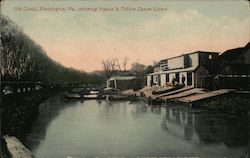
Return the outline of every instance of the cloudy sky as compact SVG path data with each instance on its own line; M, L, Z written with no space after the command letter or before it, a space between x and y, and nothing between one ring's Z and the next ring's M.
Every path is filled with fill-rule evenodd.
M188 1L154 0L92 0L76 0L72 1L68 0L38 0L34 1L28 0L5 0L1 8L1 12L17 24L27 34L35 41L42 46L50 57L68 67L72 67L83 70L88 72L102 69L101 60L108 58L118 58L121 62L126 56L128 59L128 65L137 61L146 65L152 64L155 61L174 56L199 50L208 51L222 52L228 49L244 46L249 42L250 35L249 24L250 26L249 11L249 5L247 1L235 0L218 1L200 0ZM120 10L108 11L80 11L79 8L117 8ZM135 8L135 11L123 11L121 7ZM153 11L153 8L167 8L167 11ZM64 8L66 11L54 11L53 8ZM151 8L151 11L140 11L140 8ZM41 7L49 9L40 11ZM35 10L27 10L30 8L35 8ZM74 7L74 11L68 9Z

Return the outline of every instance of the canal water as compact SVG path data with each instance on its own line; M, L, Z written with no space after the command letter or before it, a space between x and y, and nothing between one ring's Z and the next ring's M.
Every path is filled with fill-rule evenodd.
M239 116L233 116L222 114L212 114L211 112L191 110L182 106L169 105L168 107L164 107L148 105L144 102L116 101L95 100L77 101L65 101L58 96L53 96L41 104L38 117L34 122L24 144L34 153L37 158L72 158L105 157L177 157L185 157L224 158L239 158L246 154L248 133L247 124L247 119Z

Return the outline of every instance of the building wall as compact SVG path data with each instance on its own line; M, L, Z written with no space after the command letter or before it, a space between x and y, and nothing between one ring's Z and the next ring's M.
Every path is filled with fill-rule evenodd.
M151 86L151 82L152 76L151 75L147 75L147 86Z
M184 68L184 56L180 56L180 57L173 58L168 60L168 65L169 69L173 69Z
M160 86L165 86L167 82L167 80L166 82L167 75L166 73L163 73L159 75L148 75L147 78L147 86L150 86L151 84L151 77L153 76L154 80L153 78L154 82L152 82L156 85L158 85L160 80ZM188 83L188 78L187 80L188 74L187 76L188 72L179 72L179 82L181 85L182 81L182 76L186 77L185 78L185 82L184 82L186 86ZM196 77L193 71L188 71L191 73L192 77L192 84L188 86L194 86L195 82L195 79L193 78L197 77L198 73L196 73ZM172 83L173 78L177 77L176 76L176 73L170 73L168 74L169 76L169 80L168 82L171 83ZM203 70L198 70L199 74L207 74L207 70L203 68L201 69ZM160 75L160 79L159 81L159 77ZM201 71L203 72L200 72Z
M195 80L195 74L196 73L192 72L192 86L194 86Z
M250 49L248 49L245 54L246 62L246 64L250 64Z
M166 74L162 74L160 75L161 79L161 86L167 85L166 84Z
M107 87L123 90L137 88L143 86L145 86L145 82L144 80L146 79L140 78L136 78L138 79L124 80L120 80L112 79L107 81Z
M131 83L131 80L115 80L116 82L116 89L123 89L121 90L126 89L130 89L131 85L130 87Z
M153 83L152 81L153 85L162 85L165 84L161 82L164 81L164 77L162 81L162 78L161 78L163 74L158 75L160 74L156 74L154 75L147 75L146 81L147 80L146 82L147 86L151 86L151 81L153 78Z
M199 64L199 54L197 53L192 53L194 54L190 54L188 55L191 60L191 64L190 67L197 67Z
M182 68L193 67L197 67L199 64L199 53L197 52L198 53L187 54L179 57L173 58L168 60L168 65L169 69L177 69Z
M219 54L215 53L199 53L199 65L202 66L203 66L208 70L209 74L216 74L218 70L219 64Z
M171 84L174 77L175 79L175 73L170 73L169 76L169 81Z
M154 67L154 72L159 72L161 70L160 67L161 66L156 66L158 67Z
M224 76L220 76L219 79L219 87L216 88L234 88L244 90L248 90L249 92L250 88L250 78L249 76L243 77L238 77Z
M207 69L205 67L201 66L199 67L195 70L194 77L194 86L197 87L204 88L206 86L205 79L208 75L209 74Z

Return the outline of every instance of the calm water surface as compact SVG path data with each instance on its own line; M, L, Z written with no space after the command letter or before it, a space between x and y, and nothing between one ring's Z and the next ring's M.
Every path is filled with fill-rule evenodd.
M65 102L58 96L50 98L41 105L39 115L26 139L25 145L35 154L37 158L68 158L97 157L121 156L128 157L153 156L187 156L211 158L239 158L246 152L247 140L247 119L243 118L221 114L212 114L205 112L192 111L186 108L178 106L160 107L154 106L150 106L142 102L135 102L123 101L115 102L90 100L84 101L73 101Z

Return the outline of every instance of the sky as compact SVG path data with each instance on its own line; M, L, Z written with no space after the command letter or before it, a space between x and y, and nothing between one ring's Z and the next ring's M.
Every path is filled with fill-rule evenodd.
M6 16L16 23L19 27L46 51L48 56L67 67L71 67L89 72L102 69L102 60L116 58L122 63L125 58L128 58L127 70L131 64L135 62L139 62L146 65L152 65L154 61L158 61L167 58L200 50L200 51L223 52L229 49L245 46L249 42L250 36L250 28L249 5L247 1L241 0L221 0L217 1L203 0L189 0L191 1L179 0L175 1L169 0L82 0L5 0L1 7L1 13ZM80 8L89 8L93 9L97 8L97 11L81 11ZM121 7L126 7L132 10L125 10ZM102 11L108 8L114 11ZM55 12L55 8L62 9ZM143 11L142 8L149 8Z

